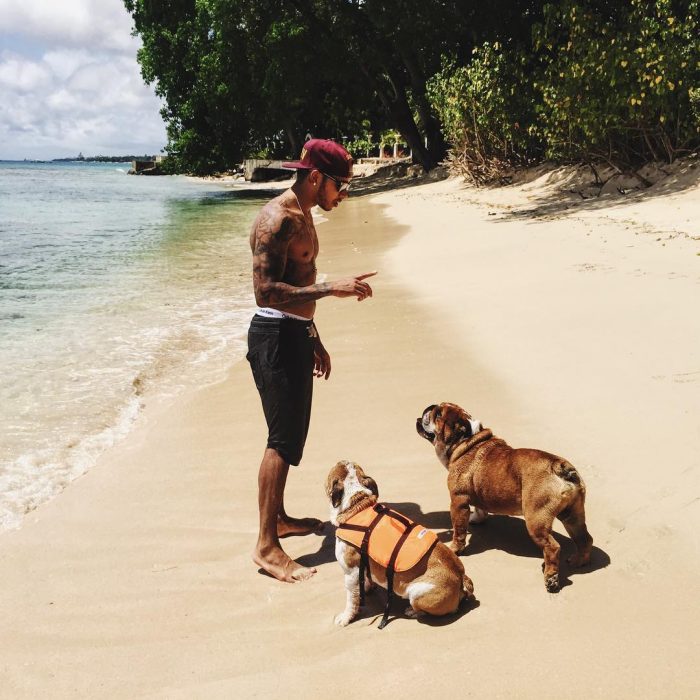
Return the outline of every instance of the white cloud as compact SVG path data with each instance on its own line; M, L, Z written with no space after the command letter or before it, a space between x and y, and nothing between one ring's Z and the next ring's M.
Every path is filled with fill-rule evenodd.
M133 46L133 39L130 35L132 22L121 0L0 0L0 32L10 34L19 34L59 46L86 46L98 50L130 50Z
M66 80L81 66L92 61L91 53L85 50L65 49L60 49L44 53L43 60L57 77L61 80Z
M22 93L44 88L48 86L51 78L51 71L40 64L32 61L26 61L19 57L10 55L7 59L0 63L0 90L5 89Z
M0 42L3 36L11 37L13 50L0 51L0 158L47 158L74 155L81 151L86 155L158 152L166 142L165 131L159 112L161 105L152 88L143 84L135 57L140 41L130 36L131 20L120 0L0 0Z

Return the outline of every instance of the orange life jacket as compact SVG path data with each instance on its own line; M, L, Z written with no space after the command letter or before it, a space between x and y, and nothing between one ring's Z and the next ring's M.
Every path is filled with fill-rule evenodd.
M362 510L337 528L336 536L361 550L366 552L371 559L385 568L400 572L406 571L415 566L437 541L437 536L433 531L422 526L382 504L377 504L373 507Z

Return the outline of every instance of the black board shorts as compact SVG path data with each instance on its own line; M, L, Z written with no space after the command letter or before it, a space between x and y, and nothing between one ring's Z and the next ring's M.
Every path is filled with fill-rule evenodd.
M268 318L256 314L251 321L248 334L248 351L247 356L261 400L268 428L267 448L275 449L290 465L298 465L301 460L308 431L312 400L314 359L315 330L312 326L312 322L288 318Z

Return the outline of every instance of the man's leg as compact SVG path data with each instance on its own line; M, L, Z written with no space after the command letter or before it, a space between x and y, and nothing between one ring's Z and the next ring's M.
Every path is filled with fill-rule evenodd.
M324 524L320 519L308 517L306 518L295 518L288 515L285 510L283 501L278 514L277 529L277 535L281 538L297 535L305 535L313 533L319 533L323 530Z
M316 569L304 567L292 560L281 548L278 533L278 519L282 511L283 496L289 465L274 448L266 448L259 472L259 499L260 527L258 540L253 556L254 562L273 577L286 582L295 582L307 579L316 573Z

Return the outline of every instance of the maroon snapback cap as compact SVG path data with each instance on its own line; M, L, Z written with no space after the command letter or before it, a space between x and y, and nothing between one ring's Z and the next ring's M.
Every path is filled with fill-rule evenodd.
M353 162L352 157L343 146L332 140L316 139L311 139L304 144L299 161L283 163L283 168L294 169L316 169L329 176L346 179L352 177L352 170Z

